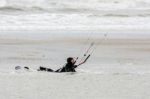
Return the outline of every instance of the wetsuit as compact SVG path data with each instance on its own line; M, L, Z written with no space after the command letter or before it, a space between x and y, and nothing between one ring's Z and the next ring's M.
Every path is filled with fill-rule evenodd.
M65 66L55 71L49 68L43 67L39 67L38 71L42 71L53 72L59 72L57 73L66 72L76 72L75 69L77 66L77 65L72 64L74 63L67 63Z
M56 72L76 72L75 68L78 66L71 63L67 63L65 66L65 67L62 68L58 71L57 69Z

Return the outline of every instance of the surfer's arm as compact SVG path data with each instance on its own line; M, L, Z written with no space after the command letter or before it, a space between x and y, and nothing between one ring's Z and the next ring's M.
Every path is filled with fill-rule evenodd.
M86 59L82 62L77 65L78 66L79 66L83 64L87 61L90 56L89 54Z
M77 66L77 67L85 63L85 61L82 62L75 66Z

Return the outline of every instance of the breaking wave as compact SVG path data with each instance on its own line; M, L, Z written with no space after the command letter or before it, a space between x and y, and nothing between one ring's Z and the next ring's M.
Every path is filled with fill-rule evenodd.
M119 9L149 9L150 7L150 1L146 0L133 0L135 1L127 0L108 0L63 0L63 3L62 0L0 0L0 11L31 11L35 10L38 11L47 11L56 10L60 10L65 11L63 10L70 11L85 11L90 10L88 11L99 10L105 10L110 9L108 10Z
M44 9L36 7L29 7L31 8L23 7L16 7L10 6L6 6L4 7L0 7L0 11L10 11L8 12L13 11L11 12L16 11L44 11Z

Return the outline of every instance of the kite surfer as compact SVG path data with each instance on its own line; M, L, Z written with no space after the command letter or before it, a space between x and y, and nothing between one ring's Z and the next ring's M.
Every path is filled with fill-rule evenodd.
M40 66L38 70L38 71L42 71L53 72L59 72L57 73L66 72L76 72L76 70L75 69L79 66L85 63L90 56L91 55L88 55L85 60L81 62L77 65L75 64L78 58L75 60L75 59L71 57L67 58L67 62L64 67L61 68L56 70L52 70L52 69Z

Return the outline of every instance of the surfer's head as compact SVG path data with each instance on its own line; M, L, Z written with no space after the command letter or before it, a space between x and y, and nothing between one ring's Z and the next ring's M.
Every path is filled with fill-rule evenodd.
M67 58L67 63L74 63L74 59L72 57L68 57L70 58Z

